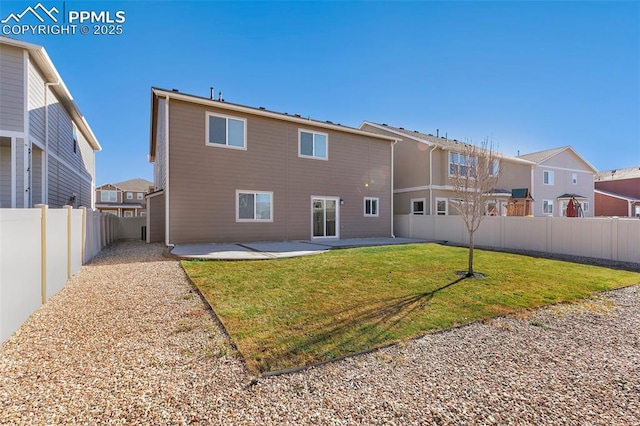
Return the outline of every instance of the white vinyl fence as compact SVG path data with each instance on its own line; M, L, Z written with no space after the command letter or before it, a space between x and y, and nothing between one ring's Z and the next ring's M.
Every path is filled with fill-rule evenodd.
M640 263L640 220L636 218L599 217L595 218L539 217L514 217L490 216L484 218L478 230L474 235L474 245L507 249L530 250L556 254L565 254L627 262ZM448 216L428 215L395 215L394 220L394 231L397 236L449 241L458 244L468 244L468 234L461 216L453 215Z
M45 204L32 209L0 209L0 343L4 342L36 309L63 288L69 278L80 270L81 266L101 251L103 247L121 237L121 218L111 215L85 209L73 209L69 207L58 209L49 209ZM142 227L143 221L138 220L138 225ZM133 238L126 234L121 238ZM140 228L136 235L140 239Z

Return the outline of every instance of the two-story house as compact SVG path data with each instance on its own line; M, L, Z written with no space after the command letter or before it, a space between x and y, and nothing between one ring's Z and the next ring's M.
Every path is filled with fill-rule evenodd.
M458 214L450 204L454 196L453 178L458 167L464 164L463 152L465 143L458 141L397 127L365 121L361 125L359 129L402 139L394 146L394 214L435 215ZM536 164L524 159L498 154L501 177L492 195L493 199L487 207L488 214L507 215L513 189L525 189L530 192L531 173Z
M146 215L146 195L153 186L153 183L144 179L139 178L113 184L107 183L96 188L96 208L102 212L112 214L119 217L137 217Z
M54 208L65 205L94 207L95 169L95 152L101 149L95 136L44 48L40 46L0 36L0 208L27 208L42 203Z
M294 114L280 113L153 87L151 94L151 117L150 160L154 165L154 191L147 196L147 237L150 242L160 241L166 244L262 241L313 240L368 237L388 237L393 235L392 203L393 149L396 138L378 135L330 122L317 121Z
M566 211L570 200L575 199L580 205L584 217L594 217L594 212L592 207L594 200L594 176L598 170L593 166L570 146L566 146L523 155L518 157L532 162L536 164L531 177L531 188L535 198L533 210L533 216L566 216Z
M596 176L595 181L595 216L640 217L640 167L631 167L599 172Z

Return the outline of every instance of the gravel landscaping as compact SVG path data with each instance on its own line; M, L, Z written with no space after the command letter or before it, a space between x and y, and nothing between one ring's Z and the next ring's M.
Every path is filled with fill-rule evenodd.
M75 276L60 293L43 306L0 348L0 424L319 424L326 425L375 424L419 425L462 424L563 424L640 425L640 297L638 285L606 293L597 298L574 305L562 305L496 319L430 335L381 350L288 375L255 379L246 369L208 307L191 286L177 261L164 258L162 246L127 241L107 248Z

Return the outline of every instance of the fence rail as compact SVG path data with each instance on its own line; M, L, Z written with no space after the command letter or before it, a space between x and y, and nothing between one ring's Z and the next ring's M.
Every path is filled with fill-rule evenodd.
M491 216L484 218L474 236L474 245L508 249L529 250L549 253L574 255L627 262L640 263L640 220L633 218L602 217L592 218L542 217L516 217ZM394 220L394 227L396 236L444 240L459 244L468 244L468 235L461 216L415 215L395 215Z
M73 209L69 206L61 209L50 209L45 205L39 205L30 209L0 209L0 343L5 340L41 305L63 288L69 278L78 272L83 264L89 261L107 245L119 239L140 239L144 218L120 218L84 208Z

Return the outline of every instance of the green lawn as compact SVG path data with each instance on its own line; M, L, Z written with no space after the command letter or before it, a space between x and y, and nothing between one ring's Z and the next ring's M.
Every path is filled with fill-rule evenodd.
M231 262L209 261L184 261L183 266L190 278L208 300L251 369L264 372L311 364L446 328L516 311L588 296L595 292L640 283L640 274L631 272L505 253L475 250L475 270L486 275L485 279L459 279L454 272L466 269L467 249L433 244L408 245L336 250L315 256L276 260Z

